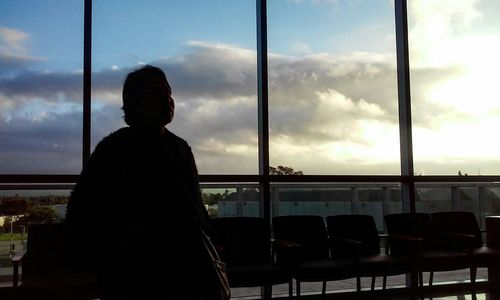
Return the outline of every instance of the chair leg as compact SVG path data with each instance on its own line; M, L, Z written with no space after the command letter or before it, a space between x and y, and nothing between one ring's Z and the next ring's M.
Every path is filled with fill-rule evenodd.
M431 270L429 277L429 287L431 287L433 283L434 272L432 271Z
M475 267L471 267L470 270L470 277L471 285L471 289L474 293L475 289L475 285L477 273L477 268Z
M272 286L271 284L267 284L265 285L264 286L264 299L271 299L272 297Z
M326 295L326 285L327 281L323 281L322 286L322 299L324 300Z
M372 276L371 283L371 290L373 291L375 288L376 277L374 276Z
M298 280L296 280L296 296L299 297L300 297L300 281Z
M411 299L416 299L418 289L419 281L419 276L421 272L417 270L412 270L409 275L410 275L410 291Z
M423 273L422 271L418 271L418 276L419 276L418 280L421 288L422 287L424 286L423 277Z
M293 297L293 279L290 279L288 283L289 285L289 298L292 299Z
M360 292L361 290L361 285L360 276L356 276L356 282L357 292Z
M382 288L383 289L385 290L386 289L387 281L387 276L384 275L383 277Z

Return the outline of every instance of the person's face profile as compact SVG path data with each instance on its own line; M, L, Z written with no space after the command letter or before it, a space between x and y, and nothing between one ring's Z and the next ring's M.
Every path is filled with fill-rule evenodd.
M174 100L171 95L172 91L167 81L161 78L153 78L148 81L146 88L144 86L144 96L140 103L139 114L140 123L146 127L154 129L160 129L171 122L174 118L175 104Z

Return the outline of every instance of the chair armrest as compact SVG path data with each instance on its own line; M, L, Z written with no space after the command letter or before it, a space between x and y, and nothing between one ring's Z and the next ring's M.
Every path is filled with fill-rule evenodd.
M362 245L362 243L361 241L347 238L335 237L333 237L331 238L332 242L339 242L349 244L357 247Z
M19 264L24 258L26 254L26 253L27 252L24 251L20 252L12 256L14 257L11 258L11 262L14 264Z
M274 240L273 242L274 246L281 247L282 247L289 248L287 247L293 248L302 247L302 245L301 244L288 241L284 240Z
M284 265L291 267L297 265L300 260L300 257L302 249L302 245L294 242L283 240L275 240L272 242L273 246L273 257L277 264Z
M15 255L11 258L11 262L13 266L13 287L17 287L19 283L19 265L25 257L26 253L27 252L23 251Z
M423 241L423 239L424 238L407 235L397 234L379 234L379 237L386 239L385 252L385 254L389 255L390 244L392 241L396 241L401 242L408 244L408 249L413 253L409 253L409 254L418 255L420 251L420 245Z
M457 233L451 232L444 232L440 234L446 236L460 238L466 240L471 240L475 238L475 236L470 234Z
M418 243L423 241L423 238L419 237L412 236L406 235L391 234L387 234L385 237L388 241L392 240L396 240L404 242L414 243Z
M471 254L473 250L473 244L475 237L474 235L468 234L449 232L441 232L439 235L451 242L454 243L460 243L466 247L467 252Z

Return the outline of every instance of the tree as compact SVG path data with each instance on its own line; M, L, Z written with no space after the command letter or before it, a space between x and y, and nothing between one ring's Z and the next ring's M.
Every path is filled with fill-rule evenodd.
M269 174L272 175L304 175L302 171L294 171L294 169L290 167L284 166L278 166L277 168L270 166L269 170Z
M208 212L210 218L216 218L218 216L218 212L217 210L212 208L208 208L207 212Z
M34 208L29 209L27 213L21 217L19 219L15 224L24 225L37 224L41 224L52 221L57 218L56 212L53 208L44 206L32 207Z
M30 208L29 202L26 200L18 198L12 198L14 199L10 199L3 201L0 205L0 214L9 216L25 214Z
M203 193L202 196L203 203L206 205L212 205L216 204L224 198L223 194L218 193L214 194L212 193L209 194Z

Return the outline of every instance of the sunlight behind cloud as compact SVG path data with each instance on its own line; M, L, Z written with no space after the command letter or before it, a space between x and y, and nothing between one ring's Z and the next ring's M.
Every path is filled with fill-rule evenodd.
M455 174L459 169L473 171L479 169L488 169L481 160L496 159L500 143L490 137L491 130L498 126L500 107L500 95L496 90L500 63L496 58L500 50L500 36L489 33L483 29L485 13L479 10L483 1L476 0L440 1L423 0L411 2L409 9L410 16L410 65L416 77L421 70L429 69L446 75L446 70L450 70L449 76L434 82L430 81L426 86L413 87L413 113L416 120L426 120L424 124L419 121L413 128L415 165L427 175L445 172L443 166L448 165ZM460 70L452 75L451 69ZM432 161L437 162L437 166L432 166Z
M463 50L455 43L454 38L458 37L462 29L470 27L474 21L481 17L481 13L475 8L480 0L442 0L438 1L430 0L421 0L417 1L410 1L409 10L411 55L410 53L412 67L431 66L445 66L449 64L458 62L455 54Z

